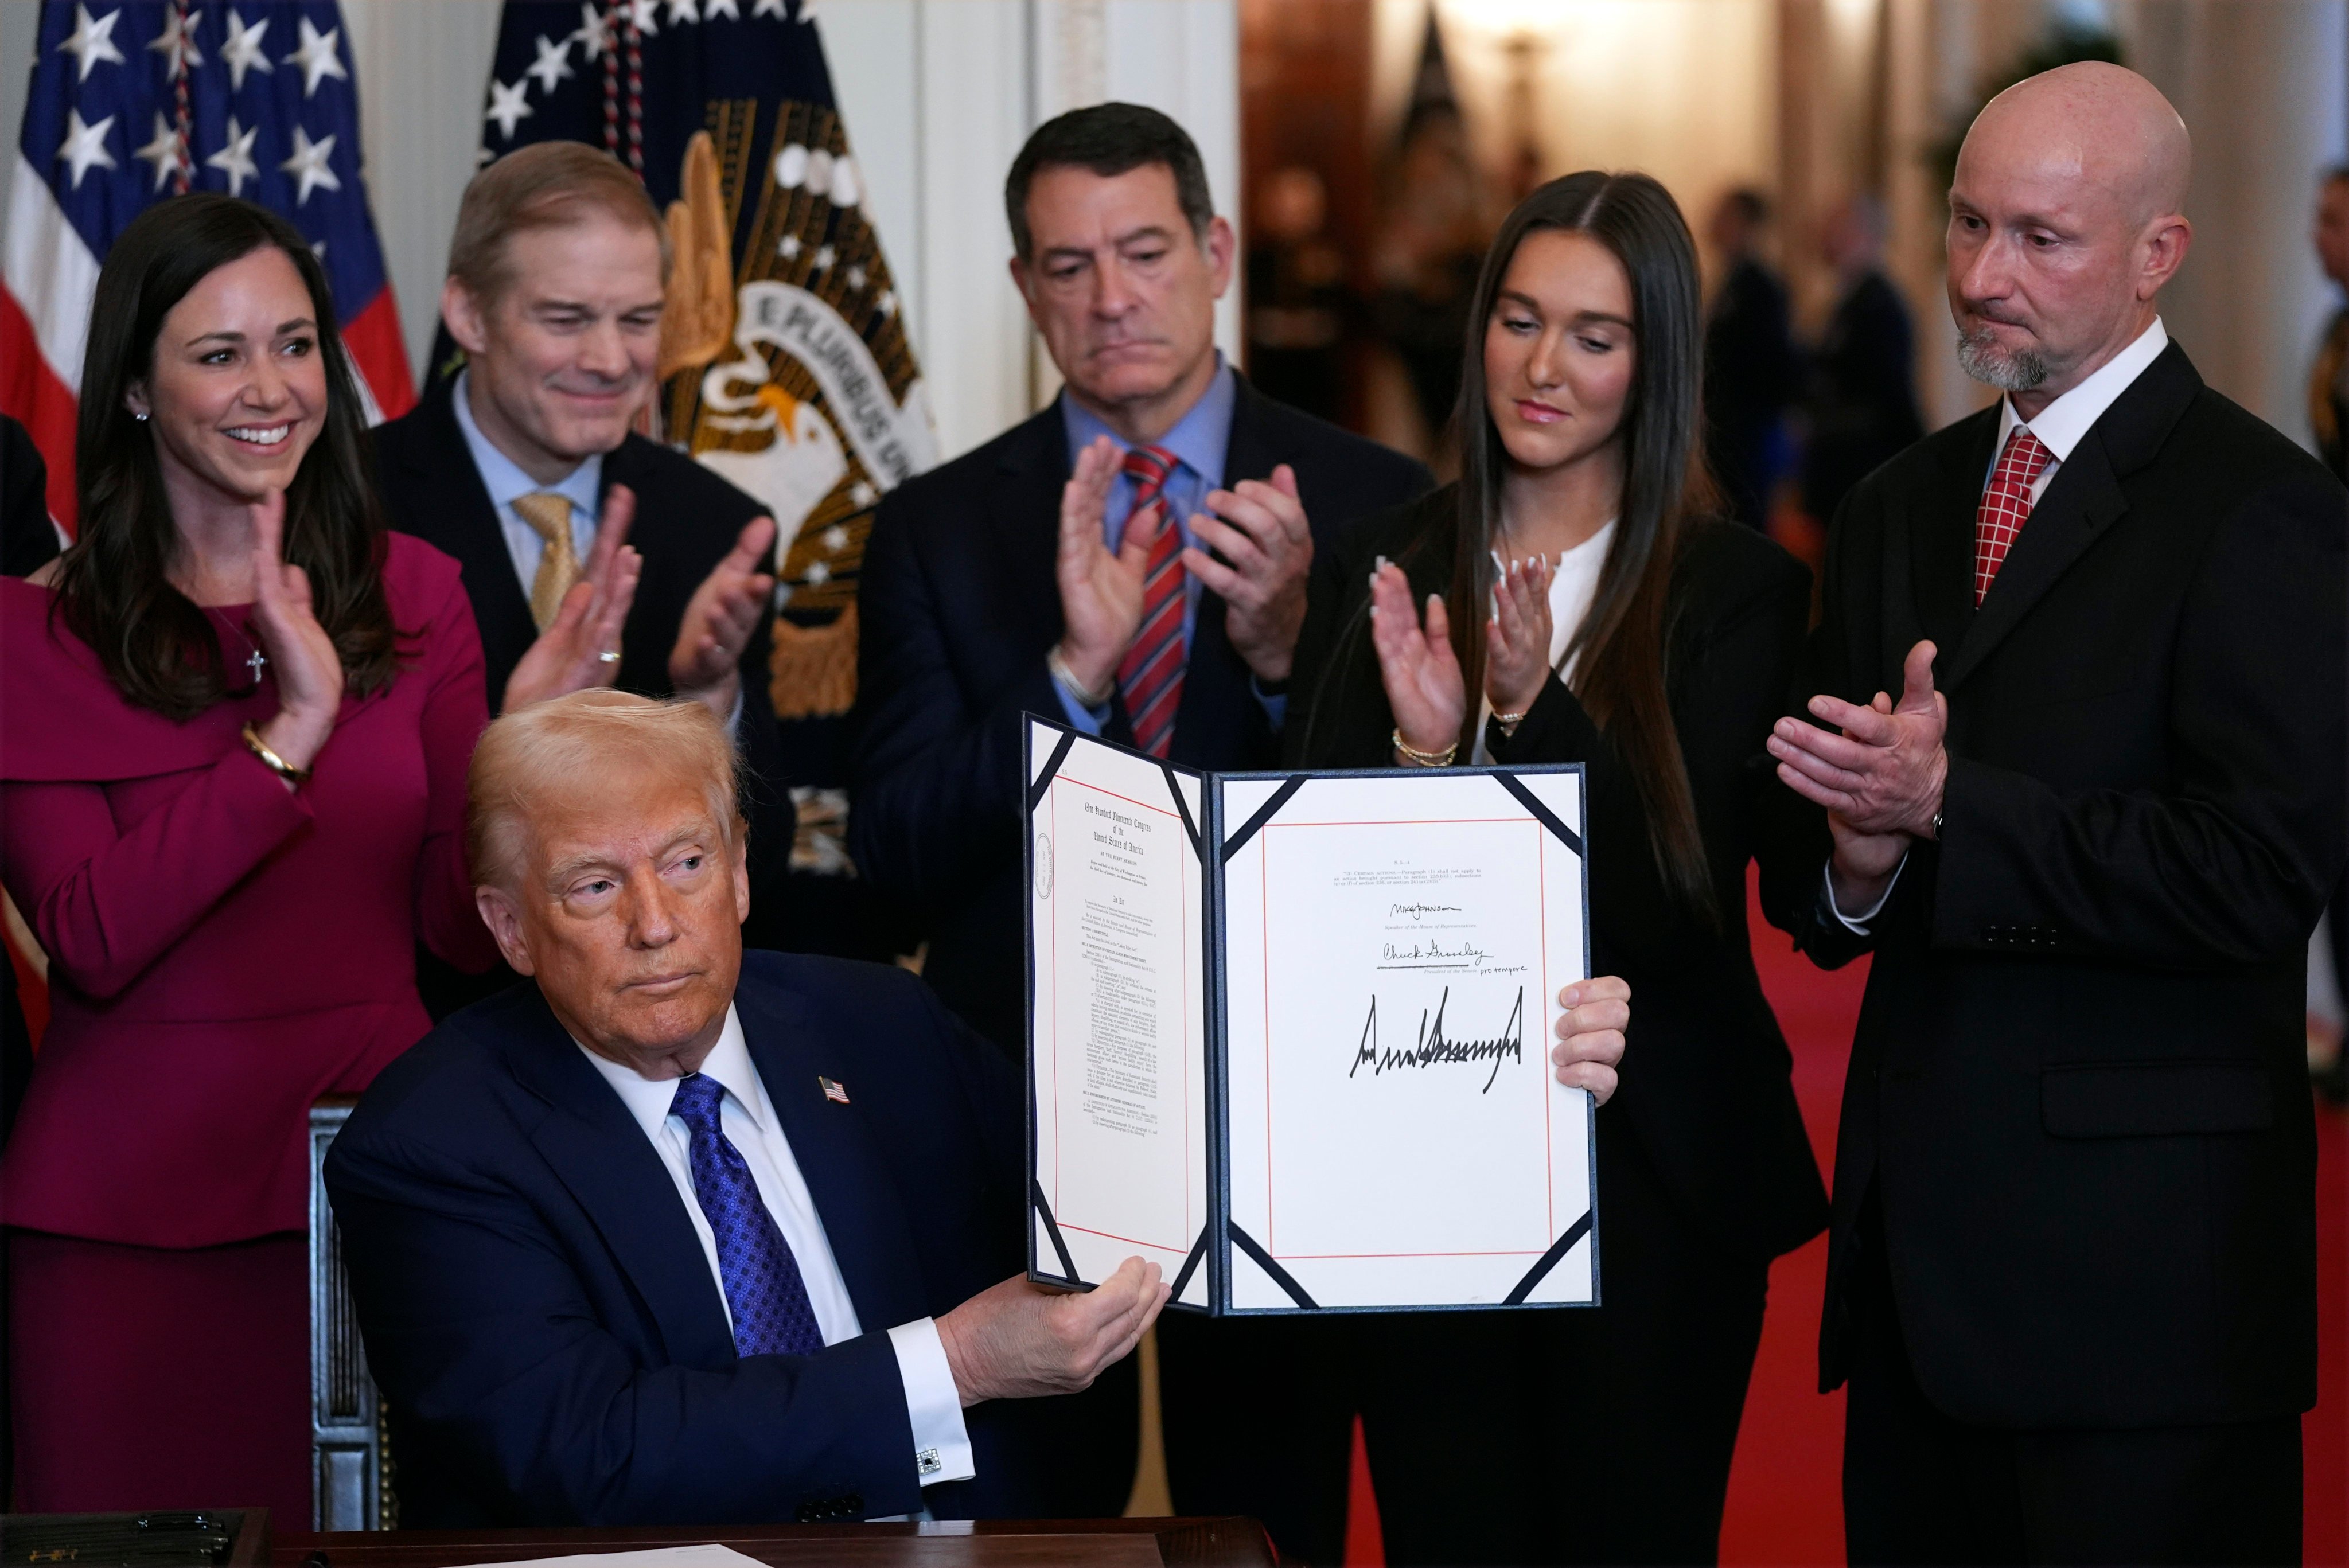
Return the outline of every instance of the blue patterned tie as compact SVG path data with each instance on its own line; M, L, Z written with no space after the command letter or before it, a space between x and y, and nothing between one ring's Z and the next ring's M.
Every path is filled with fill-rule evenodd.
M740 1153L720 1130L719 1109L726 1088L714 1078L696 1073L681 1079L669 1110L692 1132L689 1164L696 1196L714 1235L722 1283L730 1307L738 1355L747 1356L772 1353L809 1355L823 1349L824 1343L795 1258L762 1201Z

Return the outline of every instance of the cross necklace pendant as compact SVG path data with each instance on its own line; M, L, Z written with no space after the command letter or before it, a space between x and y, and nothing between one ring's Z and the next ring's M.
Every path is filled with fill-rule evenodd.
M266 655L256 645L245 663L256 686L268 661Z

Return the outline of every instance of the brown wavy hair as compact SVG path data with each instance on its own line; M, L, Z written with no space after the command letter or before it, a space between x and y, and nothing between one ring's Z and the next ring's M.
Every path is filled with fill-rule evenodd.
M1590 607L1567 652L1580 655L1570 688L1605 734L1630 774L1645 809L1652 851L1668 887L1700 912L1713 913L1717 903L1668 696L1668 649L1674 573L1692 523L1715 508L1714 491L1702 466L1700 410L1702 325L1696 251L1687 222L1669 191L1646 174L1585 171L1553 180L1528 195L1506 219L1486 256L1473 298L1457 418L1462 447L1458 521L1447 606L1455 651L1471 696L1460 739L1464 756L1474 748L1485 667L1487 612L1493 587L1492 549L1509 459L1490 415L1483 348L1502 284L1523 238L1540 230L1586 233L1614 254L1630 283L1636 349L1633 377L1623 417L1624 481L1619 518Z
M285 497L284 557L307 573L316 618L336 645L351 691L363 696L388 685L396 671L398 637L382 580L387 530L376 495L358 388L339 335L328 284L310 247L285 220L249 201L200 191L150 206L121 232L108 255L96 286L81 378L76 457L78 535L58 562L51 614L94 650L109 681L130 704L185 721L230 694L224 657L211 621L168 575L179 543L151 433L126 407L126 393L150 377L164 316L212 271L272 245L292 260L307 290L328 386L324 424Z

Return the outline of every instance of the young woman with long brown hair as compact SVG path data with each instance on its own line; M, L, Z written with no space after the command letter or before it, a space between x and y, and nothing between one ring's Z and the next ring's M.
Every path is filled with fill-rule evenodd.
M1475 299L1460 407L1463 478L1420 501L1367 521L1320 563L1293 681L1288 760L1311 768L1579 762L1586 767L1594 969L1630 982L1633 1015L1615 1099L1597 1115L1600 1307L1578 1312L1397 1316L1366 1322L1358 1378L1390 1562L1699 1562L1713 1558L1738 1420L1760 1332L1769 1263L1823 1228L1826 1200L1790 1083L1790 1060L1747 948L1745 866L1760 858L1768 896L1807 906L1789 851L1825 827L1774 783L1762 746L1786 697L1808 618L1809 574L1766 539L1719 519L1699 459L1702 331L1694 245L1671 195L1647 176L1583 172L1545 184L1509 215L1487 256Z
M475 908L461 843L467 761L486 719L480 640L453 560L384 528L367 469L365 425L322 269L292 225L253 203L201 192L157 203L122 231L98 275L81 381L76 460L79 534L32 579L0 582L0 876L48 955L52 1017L0 1171L8 1236L16 1505L41 1512L256 1502L295 1522L309 1518L306 1109L321 1094L357 1091L429 1026L414 984L416 943L476 969L496 955ZM633 552L607 549L506 691L513 705L605 679L635 583Z

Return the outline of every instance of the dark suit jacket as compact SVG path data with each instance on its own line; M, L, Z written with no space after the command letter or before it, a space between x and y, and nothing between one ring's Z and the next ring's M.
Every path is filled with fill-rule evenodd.
M1796 359L1791 338L1789 300L1784 283L1762 263L1750 257L1739 261L1724 277L1706 319L1702 388L1708 459L1738 520L1756 528L1764 524L1770 489L1780 470L1783 412L1796 392Z
M60 553L60 542L49 516L46 495L47 466L26 427L12 418L0 414L0 574L26 577Z
M927 1502L943 1518L1021 1509L1021 1470L993 1405L968 1410L978 1478L922 1490L889 1327L945 1312L1021 1268L1022 1127L1015 1078L909 975L885 966L748 952L735 999L748 1045L813 1199L865 1333L812 1357L737 1357L713 1274L669 1174L640 1127L527 983L454 1016L379 1076L333 1146L325 1167L370 1367L394 1415L403 1523L411 1527L757 1522L909 1512ZM851 1104L826 1099L818 1074L845 1085Z
M1487 726L1487 746L1501 763L1584 762L1588 794L1592 960L1598 972L1629 978L1636 1000L1619 1091L1599 1120L1626 1119L1659 1178L1692 1224L1727 1253L1763 1260L1794 1249L1825 1227L1827 1201L1791 1085L1791 1057L1754 968L1746 922L1745 866L1760 857L1766 882L1816 878L1824 820L1785 809L1761 749L1800 657L1812 594L1810 574L1776 545L1749 530L1714 521L1701 525L1684 548L1671 603L1668 689L1714 883L1719 920L1710 922L1668 891L1651 847L1646 810L1617 752L1564 683L1550 679L1512 738ZM1300 768L1387 767L1394 722L1368 631L1368 576L1378 555L1402 565L1418 599L1448 590L1456 526L1455 486L1358 526L1316 568L1312 609L1301 641L1285 763Z
M862 873L912 906L930 938L925 975L957 1012L1011 1053L1024 1049L1025 995L1020 884L1020 714L1065 718L1043 658L1063 632L1055 573L1060 495L1070 471L1063 418L1057 403L989 443L895 490L882 503L868 548L859 597L863 628L851 824L853 853ZM1225 466L1227 485L1291 464L1319 552L1347 521L1423 490L1432 481L1420 463L1266 398L1240 380ZM1250 686L1250 672L1226 638L1221 600L1203 595L1170 752L1174 763L1227 770L1272 765L1278 740ZM1108 730L1110 739L1132 742L1121 701Z
M512 670L539 634L500 523L450 406L454 380L436 382L414 410L375 429L377 478L392 528L419 537L456 559L481 632L490 711L495 716ZM671 696L667 660L693 593L734 545L741 528L765 511L758 501L683 454L633 434L602 460L601 485L626 484L638 503L628 542L644 558L636 599L625 624L617 686L649 696ZM776 944L769 923L782 914L781 891L796 820L769 688L770 629L763 616L740 661L744 704L738 733L745 770L744 805L750 822L754 896L749 938L755 944ZM489 984L466 984L420 959L421 985L435 1017L485 995L512 975L500 965Z
M2344 865L2345 499L2340 483L2282 436L2204 385L2174 343L2101 418L2054 475L1978 611L1971 603L1975 516L1999 427L1995 407L1937 433L1860 484L1830 537L1812 685L1855 701L1901 687L1901 659L1920 638L1937 644L1936 686L1949 699L1949 768L1940 841L1915 847L1867 944L1815 908L1804 945L1825 962L1875 949L1842 1109L1822 1382L1845 1376L1847 1289L1863 1199L1876 1190L1903 1339L1924 1394L1958 1419L2008 1428L2115 1428L2289 1417L2314 1400L2313 1131L2302 1040L2306 940Z

